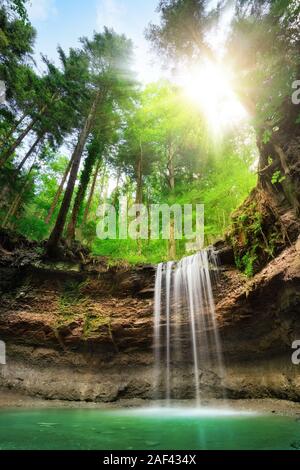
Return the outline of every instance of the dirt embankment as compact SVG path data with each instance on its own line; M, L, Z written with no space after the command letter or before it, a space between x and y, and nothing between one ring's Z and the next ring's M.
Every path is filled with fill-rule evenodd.
M0 366L0 386L33 396L49 399L108 402L130 398L152 399L153 393L153 299L155 270L151 265L132 268L125 266L110 267L104 259L96 261L84 255L53 262L43 259L39 245L13 242L7 238L0 242L1 299L0 310L0 338L7 344L7 366ZM249 398L272 397L300 401L300 367L292 364L292 342L300 337L300 257L299 246L295 245L284 252L251 280L238 273L233 266L222 266L218 285L215 293L217 314L224 354L225 377L218 377L212 370L200 370L200 377L203 393L207 396L220 396L223 388L231 398ZM191 398L194 392L187 365L183 363L177 370L177 398ZM224 263L230 259L222 256Z

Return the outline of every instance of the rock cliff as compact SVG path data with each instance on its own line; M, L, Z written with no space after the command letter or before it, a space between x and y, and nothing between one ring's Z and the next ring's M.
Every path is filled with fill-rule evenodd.
M121 266L109 267L105 259L95 260L84 258L50 262L42 258L37 246L20 239L12 244L9 238L1 237L0 264L1 278L0 337L7 345L7 364L0 367L0 387L48 399L109 402L124 398L140 398L151 399L153 395L153 302L155 269L151 266ZM218 377L213 370L201 370L200 379L203 396L222 396L225 389L228 398L249 398L274 397L300 401L300 367L292 364L292 342L300 338L300 253L297 244L287 249L252 279L248 279L229 264L221 266L218 283L215 288L216 309L224 354L225 372L224 377ZM178 367L175 379L176 398L189 398L193 396L193 390L188 379L190 373L188 360ZM220 259L229 263L231 257L227 255Z

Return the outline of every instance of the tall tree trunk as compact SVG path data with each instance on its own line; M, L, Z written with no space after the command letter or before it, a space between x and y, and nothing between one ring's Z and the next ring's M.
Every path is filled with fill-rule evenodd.
M174 151L172 143L169 144L168 153L168 182L171 192L174 192L175 188L175 177L174 156ZM176 258L176 251L175 230L174 217L171 217L170 222L170 238L168 246L168 254L170 259L175 260Z
M98 100L97 97L94 101L90 111L80 135L72 157L73 162L67 186L59 213L53 230L48 241L47 247L49 256L55 256L57 249L63 233L67 216L70 206L80 166L83 151L92 126L92 125Z
M106 201L107 197L106 192L107 185L107 181L108 175L107 168L104 168L102 174L99 187L99 202Z
M10 209L5 218L3 222L3 228L11 228L13 224L11 223L11 219L17 212L20 207L22 200L22 196L24 193L24 191L21 192L21 193L16 196L12 204Z
M12 156L14 152L33 128L37 120L33 120L19 136L16 140L2 155L2 157L0 161L0 168L5 164L8 159Z
M10 130L6 136L6 140L9 140L12 136L14 133L26 118L27 116L28 118L28 114L23 114L23 115L15 124Z
M103 176L103 183L102 181L103 192L102 190L103 195L102 199L105 203L107 201L108 195L108 189L109 191L108 182L108 175L106 172Z
M22 200L23 196L31 181L30 179L30 175L33 169L34 165L34 163L33 163L27 175L27 179L20 193L17 194L13 202L4 219L2 225L2 227L6 227L10 219L16 214L19 209L22 202Z
M142 145L140 142L140 152L137 163L136 170L137 181L136 200L136 204L142 204L143 200L143 189L142 185L143 179L143 152Z
M119 166L117 172L117 177L115 189L114 188L113 195L114 193L113 201L112 201L115 206L117 205L119 196L119 190L121 175L121 169Z
M99 161L95 170L92 183L88 199L85 209L83 217L82 226L83 226L86 224L91 205L95 191L97 179L100 169L102 162L103 161L99 159Z
M18 166L17 169L18 173L22 169L26 162L32 154L36 148L38 144L42 141L43 137L43 135L40 135L35 141L26 154L23 159Z
M67 166L64 174L58 189L56 193L51 206L45 219L45 223L48 225L50 222L59 200L61 195L63 191L64 186L69 175L73 162L73 158L71 158Z
M136 204L140 205L141 204L143 203L143 149L141 139L140 141L140 151L137 163L136 170L137 181L136 200ZM139 237L137 241L138 251L138 253L141 257L142 251L142 241ZM136 215L138 216L139 218L141 214L139 210Z
M71 245L73 240L75 239L75 234L77 222L79 214L88 186L91 176L93 167L95 163L96 157L97 156L92 153L88 155L88 156L85 162L84 168L81 176L81 180L79 186L76 196L70 220L67 229L67 235L66 239L68 244Z
M40 116L44 115L48 108L48 104L45 104L41 109L38 114L28 125L21 133L14 143L6 150L3 153L0 159L0 169L12 155L25 138L33 128L34 126L38 121L40 117ZM57 93L54 93L51 99L51 103L52 103L56 100L60 98L59 97Z
M34 143L28 151L23 159L17 168L17 172L20 172L26 162L31 155L42 138L42 136L39 136ZM4 205L5 203L4 201L7 194L8 194L10 185L8 183L6 184L5 184L1 191L0 196L0 207Z
M0 196L0 208L4 207L6 204L8 198L10 186L11 185L5 184L1 191Z

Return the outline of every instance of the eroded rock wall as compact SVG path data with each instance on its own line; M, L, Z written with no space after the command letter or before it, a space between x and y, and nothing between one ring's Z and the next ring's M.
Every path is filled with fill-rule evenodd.
M154 371L153 366L153 297L154 267L123 268L100 268L93 265L82 267L75 263L44 264L25 264L24 268L12 268L12 262L1 266L2 288L0 311L0 338L7 343L7 366L0 366L0 386L43 398L68 400L109 402L124 398L153 398ZM300 367L292 364L292 342L300 337L300 258L298 249L294 245L284 252L250 281L231 267L222 267L218 286L215 293L217 314L224 355L225 377L218 377L213 370L200 370L201 391L204 397L223 396L224 390L229 398L247 398L274 397L300 401ZM191 365L187 355L186 361L177 368L173 386L174 398L190 398L194 396Z

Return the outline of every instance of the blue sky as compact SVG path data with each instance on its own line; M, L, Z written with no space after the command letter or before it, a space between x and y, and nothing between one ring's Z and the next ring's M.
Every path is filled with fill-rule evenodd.
M160 74L160 68L153 65L154 56L149 53L149 45L144 37L144 31L150 21L158 22L158 16L155 11L159 0L29 0L29 15L32 23L37 30L36 51L37 59L42 52L52 59L57 59L56 49L58 44L65 49L78 45L78 38L84 36L91 36L95 30L101 31L104 25L112 27L119 33L124 33L135 42L136 62L135 66L141 80L146 82L158 79Z

